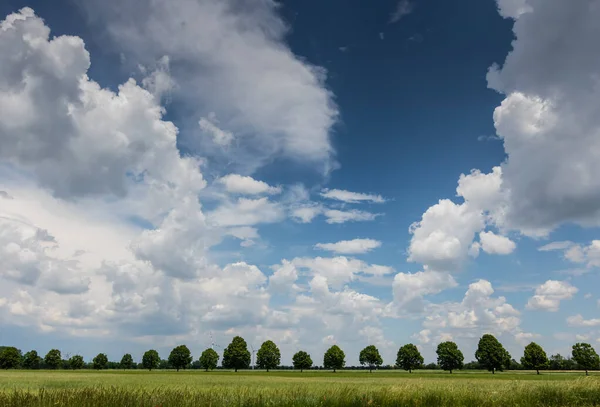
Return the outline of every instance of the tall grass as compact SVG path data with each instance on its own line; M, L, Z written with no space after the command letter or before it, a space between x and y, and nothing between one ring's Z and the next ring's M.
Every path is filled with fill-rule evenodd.
M323 386L290 383L282 387L234 385L229 386L179 387L162 386L151 388L146 387L106 386L71 388L6 389L0 392L0 406L7 407L166 407L210 406L214 407L237 406L280 406L284 407L301 406L352 406L463 407L541 407L600 406L600 383L597 379L582 379L565 382L498 381L490 384L473 383L469 380L439 381L426 379L405 381L392 385L349 385L342 382Z

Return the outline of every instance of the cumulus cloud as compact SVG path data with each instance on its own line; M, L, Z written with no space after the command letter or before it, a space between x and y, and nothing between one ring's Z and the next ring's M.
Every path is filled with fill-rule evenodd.
M218 121L214 112L210 112L207 118L203 116L199 121L199 126L202 131L210 136L215 144L222 146L228 146L233 141L234 137L233 133L223 130L217 126Z
M506 255L511 253L516 249L516 244L508 238L504 236L497 235L490 231L486 232L482 232L479 234L481 247L483 251L489 254L493 254Z
M249 176L242 176L238 174L229 174L217 180L218 183L222 184L228 192L238 194L256 195L263 194L277 194L281 193L281 187L273 187L262 181L259 181Z
M581 245L570 241L552 242L537 249L540 251L562 251L565 259L573 263L584 264L589 268L596 267L600 267L600 240L592 240L589 245ZM584 269L580 273L588 272Z
M436 294L450 288L456 287L457 283L453 277L448 273L425 270L415 273L398 273L394 278L392 287L393 291L393 306L397 309L399 313L407 312L419 312L424 310L426 304L423 299L424 296L429 295Z
M565 281L548 280L543 284L536 288L535 295L529 299L526 307L529 309L555 312L559 310L560 301L571 299L578 291L577 287L572 286L569 282Z
M265 197L256 199L240 198L234 202L226 202L214 210L208 213L207 216L209 222L219 226L249 226L261 223L272 223L281 221L285 216L284 210L280 204L270 201Z
M381 216L381 214L358 210L353 210L345 211L334 209L326 209L323 213L327 219L326 218L326 222L330 224L337 224L349 222L370 221L375 220L379 216Z
M335 243L318 243L314 246L317 249L329 251L340 254L361 254L366 253L377 248L381 246L381 242L376 240L370 239L355 239L351 240L340 241Z
M589 319L587 320L583 318L580 314L577 315L568 317L567 322L569 326L580 327L591 327L600 326L600 319Z
M321 196L328 199L336 200L348 203L359 203L363 202L382 203L387 202L381 195L377 195L361 193L353 192L344 190L334 189L326 189L321 192Z
M321 205L314 203L307 203L294 206L290 211L290 215L292 219L299 223L310 223L315 218L319 215L323 213L324 209Z

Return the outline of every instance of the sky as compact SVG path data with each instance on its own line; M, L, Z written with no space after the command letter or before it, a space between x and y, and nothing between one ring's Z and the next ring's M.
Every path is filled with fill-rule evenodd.
M298 350L307 350L319 366L325 349L336 343L345 351L347 365L357 364L360 350L371 343L378 347L386 364L393 364L399 346L416 343L428 363L435 361L435 348L441 341L454 340L470 362L481 334L494 333L517 361L529 341L539 342L549 354L569 355L572 343L585 341L600 349L600 237L600 59L598 48L600 2L549 0L380 0L332 0L325 2L254 0L96 0L76 1L4 0L0 10L0 344L44 353L53 348L89 359L103 351L114 361L129 352L138 361L145 350L155 348L164 359L175 345L188 344L195 359L210 345L220 351L238 334L256 348L269 338L279 345L285 365Z

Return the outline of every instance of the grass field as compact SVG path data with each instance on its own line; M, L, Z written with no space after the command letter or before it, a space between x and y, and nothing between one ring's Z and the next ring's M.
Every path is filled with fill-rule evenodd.
M600 406L600 374L585 378L582 373L546 373L539 376L531 373L501 373L494 375L482 372L459 372L451 375L437 371L408 373L396 371L380 371L370 374L364 371L323 372L294 372L288 371L256 372L237 372L217 371L213 372L189 371L182 372L108 371L95 372L85 371L0 371L0 407L47 406L115 407L246 406L434 406L523 406Z

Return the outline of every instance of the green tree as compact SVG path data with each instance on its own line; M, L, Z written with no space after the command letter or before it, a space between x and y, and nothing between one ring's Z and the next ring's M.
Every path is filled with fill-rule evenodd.
M382 365L383 361L378 350L376 346L372 345L369 345L362 350L359 355L359 361L361 365L368 365L371 373L372 369Z
M310 356L307 352L303 351L298 351L297 353L293 355L293 365L295 369L300 369L302 373L303 369L310 369L312 366L313 362Z
M134 364L133 359L131 354L125 354L122 358L119 365L121 369L132 369Z
M99 370L104 369L106 368L108 364L108 360L107 355L103 353L100 353L95 357L92 359L93 368Z
M479 363L485 368L495 374L495 371L502 371L510 366L511 358L509 352L505 350L501 343L491 334L484 334L479 341L477 352L476 350L475 356Z
M156 369L159 367L160 359L159 355L157 351L152 349L145 352L142 359L142 365L144 369L148 369L150 372L152 369Z
M547 357L546 353L541 346L534 342L532 342L524 348L524 355L521 359L521 363L525 369L531 369L535 370L539 376L539 369L547 369L549 366L549 361Z
M337 346L338 345L333 345L328 349L324 355L324 368L329 369L333 369L334 374L337 369L342 369L345 365L345 354L342 349Z
M412 344L407 344L400 348L397 354L396 366L408 371L412 374L412 370L417 368L423 365L424 360L416 346Z
M453 370L462 369L463 367L464 357L462 353L458 348L457 344L451 341L447 341L439 344L436 351L437 355L437 360L438 364L441 369L446 370L452 373Z
M81 369L85 366L84 358L80 355L73 355L68 361L68 362L70 369L76 370Z
M209 348L202 352L199 361L200 367L205 369L206 371L215 369L218 363L219 357L218 353L212 348Z
M36 350L31 350L24 355L22 364L24 368L29 369L39 369L40 366L42 361L41 357L38 354Z
M261 369L266 369L268 373L269 369L275 369L280 363L280 357L281 359L280 351L275 343L270 340L266 340L261 346L256 355L257 357L257 366Z
M192 361L192 357L190 351L186 345L179 345L172 350L168 358L168 363L178 371L181 369L185 369Z
M53 349L48 352L44 358L45 365L49 368L52 369L57 369L60 365L62 361L61 352L57 349Z
M599 356L591 345L587 343L576 343L572 348L572 356L576 363L578 364L579 368L585 370L586 376L588 375L588 370L596 370L600 369L600 358Z
M0 369L14 369L19 367L21 363L22 355L20 350L15 347L4 347L0 352Z
M247 348L246 342L241 336L236 336L228 346L224 349L222 366L225 368L234 369L236 373L240 369L246 369L250 366L251 360L251 355Z

